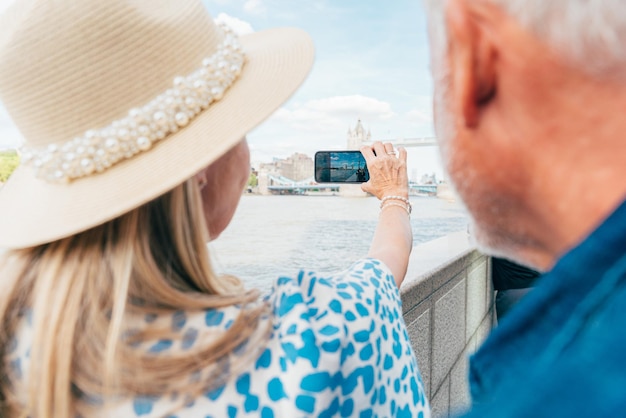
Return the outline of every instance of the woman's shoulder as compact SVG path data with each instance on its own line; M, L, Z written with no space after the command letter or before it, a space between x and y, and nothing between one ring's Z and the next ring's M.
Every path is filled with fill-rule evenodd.
M338 305L359 300L366 301L376 296L383 296L388 299L399 301L399 293L392 274L388 267L379 260L371 258L364 258L353 263L348 269L338 272L330 273L311 270L300 270L297 274L290 276L281 276L276 280L272 289L266 298L276 305L276 313L281 316L288 312L295 304L302 304L313 305L330 300L334 305Z
M365 258L354 263L346 270L336 273L330 273L302 270L293 276L285 276L277 279L272 290L266 299L270 305L274 324L273 337L283 342L287 340L294 339L303 344L300 340L310 334L320 341L333 341L336 345L338 337L344 344L358 337L358 331L379 329L382 322L392 322L402 318L402 312L400 296L391 272L380 260Z

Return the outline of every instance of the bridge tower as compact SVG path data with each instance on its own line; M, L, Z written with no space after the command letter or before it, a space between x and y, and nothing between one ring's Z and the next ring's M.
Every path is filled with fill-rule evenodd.
M359 150L364 143L371 143L372 141L371 131L369 129L365 130L360 118L359 118L354 129L349 128L347 134L347 150ZM363 197L367 196L367 193L363 192L359 184L342 184L339 189L340 196Z
M347 134L347 150L356 150L360 149L363 143L372 142L371 136L371 132L369 128L366 132L363 126L360 117L354 130L349 127Z

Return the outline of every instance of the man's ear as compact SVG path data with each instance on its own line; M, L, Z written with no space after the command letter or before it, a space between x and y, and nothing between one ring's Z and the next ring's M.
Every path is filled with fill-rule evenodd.
M471 6L466 0L449 0L446 12L446 22L448 30L449 42L448 58L451 76L451 94L466 127L471 128L477 126L482 108L488 105L496 93L496 49L487 35L485 26L486 22L476 14L472 13Z

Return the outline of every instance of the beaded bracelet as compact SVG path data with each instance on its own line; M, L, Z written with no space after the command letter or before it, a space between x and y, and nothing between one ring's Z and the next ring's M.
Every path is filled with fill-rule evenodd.
M398 196L390 195L391 196L386 196L381 199L381 204L388 200L400 200L404 202L408 205L410 205L410 200L402 196Z
M409 205L405 205L398 203L393 202L389 202L381 206L381 211L390 206L397 206L402 208L406 211L408 216L410 216L412 210L410 204Z
M387 201L392 200L399 200L405 203L406 205L406 209L409 214L410 215L412 211L412 206L409 200L410 199L405 198L401 196L386 196L381 199L381 202L380 207L382 209ZM392 203L387 203L390 204Z

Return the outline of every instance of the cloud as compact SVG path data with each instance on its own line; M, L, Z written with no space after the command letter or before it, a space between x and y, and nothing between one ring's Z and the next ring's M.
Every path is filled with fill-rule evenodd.
M376 99L359 95L351 96L336 96L319 99L310 100L303 103L285 106L276 111L270 118L249 136L250 140L258 146L257 152L284 156L290 154L287 150L294 150L294 144L301 152L312 153L317 149L324 148L330 149L345 148L346 135L349 128L354 129L357 120L361 119L366 130L370 129L377 130L381 135L387 131L388 127L383 128L381 125L393 124L395 116L390 104Z
M6 9L13 3L16 1L14 0L0 0L0 13Z
M433 123L433 118L432 111L428 110L413 109L407 112L406 116L409 121L421 123Z
M248 22L229 15L225 13L219 13L215 19L218 23L223 23L232 28L234 32L238 35L244 35L255 32L252 25Z
M346 148L348 128L353 129L360 117L366 130L371 130L374 136L384 136L393 129L405 124L393 111L389 103L373 98L360 95L334 96L311 100L301 103L291 103L279 109L264 123L248 135L249 141L252 145L254 158L260 160L269 160L271 156L285 157L296 150L311 155L318 149L342 149Z
M388 102L384 102L376 99L359 95L353 95L349 96L338 96L310 101L307 105L312 110L343 116L344 115L359 115L365 117L370 117L384 119L388 119L394 116L391 106Z
M262 0L248 0L244 3L243 8L243 10L248 13L250 14L257 15L264 15L266 12L266 8Z
M308 130L312 129L325 131L329 128L334 129L340 121L361 119L374 120L386 120L395 116L389 103L360 95L353 95L349 96L337 96L307 101L303 105L297 106L293 109L283 107L273 115L272 121L279 123L284 123L301 126Z

